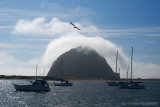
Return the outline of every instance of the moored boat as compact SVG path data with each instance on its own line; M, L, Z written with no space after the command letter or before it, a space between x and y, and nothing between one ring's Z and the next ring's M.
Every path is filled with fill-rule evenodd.
M111 81L107 81L107 84L110 86L119 86L119 82L120 82L116 77L115 75L115 78ZM117 71L117 65L118 55L118 51L117 49L116 60L116 69L115 74L118 74ZM121 74L119 74L119 75L120 75Z
M67 80L65 80L61 78L62 79L59 79L59 82L54 82L53 84L56 86L72 86L73 84L73 83ZM63 59L62 59L61 63L60 67L61 65L61 69L59 73L63 72ZM56 78L56 75L55 77L57 80L58 78Z
M18 91L50 91L49 85L46 80L42 77L37 77L37 69L38 65L37 63L36 70L36 76L34 81L32 82L30 83L32 84L19 85L21 84L13 84L17 92Z
M55 82L54 85L57 86L72 86L73 85L72 82L66 81L62 81L59 83Z
M110 82L107 82L109 86L118 86L118 82L114 81Z
M132 67L133 53L133 47L132 47L131 60L131 78L129 83L127 84L121 85L120 88L123 89L145 89L145 87L143 83L139 81L140 82L136 82L132 81Z
M31 84L21 85L17 84L13 84L17 92L18 91L50 91L49 84L43 79L45 78L36 78Z
M132 82L130 83L125 85L121 85L120 88L125 89L145 89L145 88L144 84L143 84L139 82Z

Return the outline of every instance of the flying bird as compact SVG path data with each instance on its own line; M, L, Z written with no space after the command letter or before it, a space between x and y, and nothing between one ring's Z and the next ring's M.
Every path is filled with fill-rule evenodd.
M76 29L81 30L79 28L75 26L71 21L70 24L71 24L75 27L73 28L78 28Z

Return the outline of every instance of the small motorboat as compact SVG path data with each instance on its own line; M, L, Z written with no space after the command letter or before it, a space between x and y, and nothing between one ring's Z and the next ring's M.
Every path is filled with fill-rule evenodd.
M73 84L74 83L64 80L59 83L60 82L54 82L54 85L57 86L72 86Z
M37 63L36 70L36 76L34 81L32 82L33 81L29 82L32 84L18 85L20 84L13 84L14 86L17 91L50 91L49 84L46 82L48 81L44 81L46 80L42 77L37 77L37 69L38 65Z
M45 78L36 78L31 84L21 85L17 84L13 84L17 92L18 91L50 91L49 84L43 79Z
M119 86L119 81L110 81L108 82L107 82L109 86Z

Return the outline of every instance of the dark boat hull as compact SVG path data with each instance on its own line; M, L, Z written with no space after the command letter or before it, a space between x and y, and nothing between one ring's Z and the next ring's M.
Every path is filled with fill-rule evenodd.
M50 88L48 87L40 86L36 85L38 86L30 85L18 85L14 84L14 86L17 92L18 91L50 91Z
M145 89L145 87L141 86L143 87L138 87L126 86L122 86L119 88L124 89Z
M117 86L128 85L130 83L126 82L122 82L118 81L119 82L107 82L109 86Z
M72 86L74 84L70 83L54 83L55 86Z
M109 86L117 86L120 85L116 82L107 82Z
M144 85L140 85L136 84L138 85L130 84L128 85L123 85L119 87L122 89L145 89L145 86Z

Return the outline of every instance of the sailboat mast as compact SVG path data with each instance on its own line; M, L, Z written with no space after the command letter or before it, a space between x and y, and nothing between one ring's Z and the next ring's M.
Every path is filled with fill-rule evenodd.
M128 81L128 76L129 64L128 65L127 70L126 74L127 72L127 83Z
M118 51L117 49L116 61L116 75L117 73L117 65L118 55Z
M120 76L120 67L119 69L119 78Z
M35 80L37 77L37 69L38 65L37 63L36 70L36 75Z
M132 66L133 54L133 48L132 46L131 57L131 82L132 80Z

